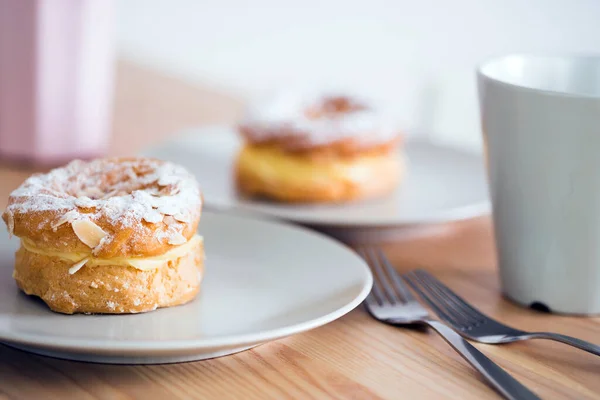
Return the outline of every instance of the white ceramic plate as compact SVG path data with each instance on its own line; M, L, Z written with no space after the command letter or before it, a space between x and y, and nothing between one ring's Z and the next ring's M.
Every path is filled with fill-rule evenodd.
M199 297L189 304L136 315L64 315L52 312L40 301L19 292L11 276L18 239L9 240L3 228L0 233L0 341L39 354L75 360L114 363L165 363L205 359L229 354L250 348L262 343L318 327L344 315L360 304L369 292L372 282L370 271L363 261L349 249L320 234L301 228L243 217L204 212L200 225L200 233L205 237L206 255L206 275Z
M426 142L408 141L406 148L408 167L406 179L396 192L383 199L339 205L290 205L264 201L246 200L237 195L232 179L233 162L240 145L240 141L232 128L219 126L193 130L143 152L142 154L180 163L195 174L201 185L207 206L214 209L246 211L316 226L378 228L430 223L446 222L474 217L488 213L490 208L486 183L484 164L480 156Z

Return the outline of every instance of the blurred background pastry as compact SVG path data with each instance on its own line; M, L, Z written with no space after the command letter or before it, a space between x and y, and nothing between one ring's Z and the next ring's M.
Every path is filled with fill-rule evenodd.
M262 197L285 202L342 202L372 198L385 195L394 190L403 176L404 165L402 153L398 149L402 144L402 136L393 122L368 101L343 94L335 94L303 96L289 94L278 97L266 103L252 106L238 128L245 143L238 156L235 169L236 186L242 194L252 197Z

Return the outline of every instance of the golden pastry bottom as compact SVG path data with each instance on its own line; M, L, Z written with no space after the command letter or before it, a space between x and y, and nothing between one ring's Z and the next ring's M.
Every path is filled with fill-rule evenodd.
M197 240L188 252L170 260L165 260L157 268L139 269L119 262L114 265L103 263L90 263L85 265L75 273L68 272L74 263L70 260L54 255L47 255L30 251L23 246L17 251L13 276L19 288L27 294L39 297L54 311L67 314L80 313L103 313L114 314L147 312L157 308L175 306L189 302L198 294L203 274L204 251L202 240Z
M263 197L284 202L302 203L329 202L335 203L379 197L392 192L400 182L404 171L404 164L402 155L394 150L383 153L357 155L350 157L330 157L322 159L311 157L304 154L286 153L276 146L253 145L247 144L238 155L235 171L235 179L238 190L245 195L253 197Z

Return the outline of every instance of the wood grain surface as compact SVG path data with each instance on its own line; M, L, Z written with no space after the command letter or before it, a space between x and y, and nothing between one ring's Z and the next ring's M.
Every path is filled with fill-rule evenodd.
M360 306L348 315L323 327L230 356L211 360L170 365L136 366L105 365L66 361L33 355L0 345L0 399L189 399L193 398L276 399L402 399L490 399L499 398L461 358L433 332L390 327L372 320ZM448 226L430 236L417 235L412 239L382 245L398 270L407 271L417 267L426 268L466 298L494 317L523 329L556 331L600 343L600 319L549 315L522 308L503 299L499 291L490 222L487 217ZM112 154L129 154L172 133L190 126L234 121L243 104L235 98L198 86L193 86L122 61L119 65ZM600 358L557 343L535 341L501 346L475 345L543 398L552 399L600 399ZM1 165L0 170L0 207L5 206L7 194L35 169Z

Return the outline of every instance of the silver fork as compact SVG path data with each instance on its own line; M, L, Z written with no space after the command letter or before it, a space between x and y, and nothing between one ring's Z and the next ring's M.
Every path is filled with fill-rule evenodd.
M447 323L465 337L479 342L491 344L499 344L532 339L546 339L558 341L581 349L596 355L600 355L600 346L566 335L547 332L530 332L519 330L503 324L487 316L469 304L434 277L423 270L417 270L405 275L406 280L416 290L422 292L423 298L442 320Z
M376 319L389 324L400 326L420 324L431 327L486 379L489 384L507 399L539 399L536 395L497 365L442 322L432 319L427 311L412 295L406 285L381 251L370 248L358 249L359 254L367 261L374 275L374 281L372 290L365 301L366 310Z

